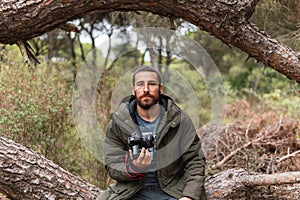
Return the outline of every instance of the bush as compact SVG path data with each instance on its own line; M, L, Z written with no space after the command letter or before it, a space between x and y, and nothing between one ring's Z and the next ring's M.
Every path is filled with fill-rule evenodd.
M300 122L299 118L292 119L286 114L278 114L278 112L267 107L259 111L254 108L245 100L240 100L227 105L226 113L228 118L232 119L232 122L222 127L217 127L213 125L208 125L199 130L200 136L202 138L203 148L206 155L209 173L214 173L232 168L243 168L250 172L271 173L293 171L298 171L300 166L300 159L299 155L300 143L298 139L300 132ZM296 153L296 155L291 154Z
M1 116L0 123L0 135L18 142L43 155L69 171L86 179L90 182L100 186L105 185L106 176L102 164L89 154L81 142L74 125L71 108L72 104L72 85L68 84L71 80L66 80L66 66L55 63L56 67L43 63L35 68L24 65L21 58L13 55L19 55L18 50L13 47L8 47L5 54L6 62L1 65L0 80L0 112Z

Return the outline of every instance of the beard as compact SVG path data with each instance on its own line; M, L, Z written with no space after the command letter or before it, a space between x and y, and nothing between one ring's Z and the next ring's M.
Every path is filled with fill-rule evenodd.
M145 110L149 110L152 106L158 103L159 99L159 95L156 97L152 95L151 95L148 93L146 93L139 97L136 96L136 93L135 95L137 103L141 108ZM144 97L148 97L148 99L147 100L143 100Z

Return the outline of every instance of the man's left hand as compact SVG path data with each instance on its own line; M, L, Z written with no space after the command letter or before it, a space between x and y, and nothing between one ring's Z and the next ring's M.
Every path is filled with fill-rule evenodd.
M178 200L192 200L192 199L187 197L183 197Z

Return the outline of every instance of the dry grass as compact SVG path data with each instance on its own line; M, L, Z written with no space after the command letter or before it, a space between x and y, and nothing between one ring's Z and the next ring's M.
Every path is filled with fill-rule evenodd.
M273 110L258 112L251 111L250 105L245 101L240 101L227 106L227 116L236 119L231 123L222 127L218 127L214 125L203 126L199 132L203 148L206 155L209 172L213 173L227 169L234 168L243 168L249 171L269 174L277 172L296 171L300 171L300 140L298 139L300 132L300 119L291 119L283 114L279 115Z

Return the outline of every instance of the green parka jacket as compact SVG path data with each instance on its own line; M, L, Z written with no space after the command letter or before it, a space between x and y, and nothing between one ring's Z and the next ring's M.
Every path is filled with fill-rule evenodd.
M186 196L196 200L207 200L204 186L205 176L205 158L191 118L186 115L173 101L170 97L161 94L160 103L164 111L157 129L156 149L156 161L157 175L161 189L170 195L176 198L180 198ZM129 96L124 98L119 107L112 115L106 131L105 148L105 164L110 177L117 181L108 187L108 189L99 196L98 200L121 200L130 199L136 192L142 188L144 181L144 171L133 166L128 158L128 138L134 133L141 134L134 116L134 111L136 104L134 96Z

